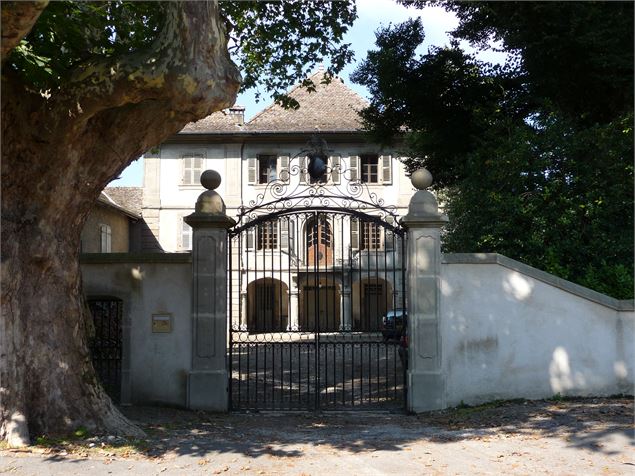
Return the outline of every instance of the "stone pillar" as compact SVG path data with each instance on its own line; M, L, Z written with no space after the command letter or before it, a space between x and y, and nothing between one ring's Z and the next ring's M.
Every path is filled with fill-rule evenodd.
M343 288L342 295L342 305L341 314L342 318L341 325L341 330L349 331L352 330L351 304L351 289L347 286Z
M446 215L439 213L436 198L426 189L432 182L432 176L427 170L421 169L414 172L411 177L412 184L417 190L410 202L408 213L401 221L408 231L407 252L407 290L409 337L408 366L407 377L408 389L407 402L409 411L418 412L445 408L445 377L442 365L440 300L440 268L441 264L440 241L440 230L448 220Z
M296 285L292 283L293 288L290 292L290 298L288 314L289 316L287 328L288 331L299 330L299 293Z
M188 375L187 388L187 408L222 412L228 410L227 333L227 288L228 284L227 257L227 230L236 222L227 216L225 204L220 196L215 190L221 183L220 175L216 171L206 170L201 176L201 183L207 190L200 195L196 203L195 212L184 218L185 222L192 227L193 241L192 257L193 269L192 333L191 370Z

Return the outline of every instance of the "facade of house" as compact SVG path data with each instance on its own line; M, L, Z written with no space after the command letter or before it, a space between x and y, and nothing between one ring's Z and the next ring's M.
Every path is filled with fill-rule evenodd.
M81 234L81 253L124 253L138 250L141 210L141 189L132 187L117 187L102 191L95 206L87 218Z
M141 217L137 224L139 253L99 253L82 255L83 286L95 319L98 336L92 354L103 384L116 401L138 404L160 403L204 410L264 410L369 409L427 411L465 403L474 404L500 399L628 393L633 386L635 314L632 301L618 301L499 255L440 253L440 228L446 223L431 193L423 190L415 191L394 151L367 142L360 132L356 111L365 103L338 79L310 93L296 88L290 93L302 106L293 112L271 105L245 124L241 107L216 113L186 128L146 155ZM188 218L195 232L185 223L203 189L198 180L205 169L215 169L223 180L216 188L236 224L229 227L227 242L219 223L228 221L223 213ZM404 356L396 339L383 339L379 320L391 309L407 308L409 347ZM98 213L86 225L94 231L103 220ZM114 189L105 189L115 202L124 203ZM406 233L398 222L402 216L409 227Z
M239 107L216 113L187 127L146 155L142 212L147 228L141 239L144 249L168 252L186 252L192 248L192 231L183 219L193 211L193 205L203 189L199 180L203 170L213 169L221 175L222 181L217 191L225 201L228 216L235 218L242 233L232 239L232 284L235 295L230 301L240 325L255 331L313 328L317 318L322 329L353 329L378 330L381 317L388 310L405 306L403 287L400 238L391 228L405 212L413 189L395 152L367 141L360 129L358 112L367 103L336 77L328 84L322 84L322 71L310 77L318 86L313 93L297 87L288 93L301 104L298 110L286 110L275 104L266 108L248 122L244 122L244 109ZM318 178L311 178L309 154L316 148L324 149L326 172ZM377 220L368 220L363 216L375 213Z

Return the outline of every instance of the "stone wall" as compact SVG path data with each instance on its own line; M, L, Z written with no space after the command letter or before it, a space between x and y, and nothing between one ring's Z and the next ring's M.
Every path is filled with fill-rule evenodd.
M439 369L442 385L439 407L512 398L543 398L555 395L607 395L633 392L635 361L635 314L632 301L618 301L499 255L484 254L442 255L439 283ZM87 297L114 297L122 299L124 304L124 349L122 383L122 402L137 404L159 403L187 407L187 376L192 370L192 262L190 253L130 254L84 255L82 259L84 290ZM171 317L171 332L153 332L152 321L156 315ZM429 390L422 388L412 394L420 396ZM411 340L411 353L416 343Z
M123 327L122 404L137 404L158 403L186 407L187 374L191 366L191 350L192 334L191 329L192 273L191 254L120 254L84 255L81 260L84 294L88 297L114 297L123 300ZM154 317L170 316L171 328L170 332L154 332L152 322Z
M441 324L443 371L446 375L445 406L453 406L463 402L473 404L497 399L550 397L556 394L577 396L633 393L635 361L635 315L632 301L620 301L582 287L500 255L490 254L444 254L441 275Z

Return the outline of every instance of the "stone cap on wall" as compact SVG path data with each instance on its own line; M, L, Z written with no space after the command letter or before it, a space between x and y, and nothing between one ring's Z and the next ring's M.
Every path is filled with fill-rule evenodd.
M99 264L122 263L129 263L133 264L140 263L192 263L192 256L191 252L172 253L140 253L135 252L131 253L84 253L80 255L80 264Z
M497 264L518 272L588 300L618 311L635 311L635 300L620 300L590 289L520 262L497 253L450 253L446 254L442 254L442 263L447 264Z

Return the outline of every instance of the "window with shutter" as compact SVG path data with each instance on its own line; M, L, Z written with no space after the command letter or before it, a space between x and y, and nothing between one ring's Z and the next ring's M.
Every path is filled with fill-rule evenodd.
M109 225L103 224L99 226L100 234L100 253L111 253L111 228Z
M256 184L257 178L257 162L256 158L248 158L248 178L248 185L252 185Z
M350 155L349 160L350 182L354 182L359 180L358 170L359 166L359 157L357 156L351 156Z
M278 160L277 156L273 155L258 155L258 184L266 184L278 179Z
M359 165L360 163L360 181L363 183L379 183L379 157L374 154L366 154L360 156Z
M371 222L362 222L362 232L361 249L368 250L376 250L381 249L381 228L378 224Z
M188 154L182 156L183 166L182 185L196 185L200 184L200 177L203 171L204 165L204 158L203 154Z
M393 232L388 228L384 228L384 249L390 251L395 250L395 236ZM394 224L394 220L392 216L386 216L386 222L390 224Z
M341 159L340 155L330 156L331 176L331 180L333 184L340 184L341 166Z
M278 178L284 182L288 184L290 176L289 173L289 154L279 156L278 162L278 167L279 171Z
M381 180L383 184L390 184L392 180L391 165L391 155L383 155L381 157L382 175Z
M307 157L301 157L300 160L300 182L301 184L305 184L309 182L307 168L308 164Z
M190 226L183 220L183 217L180 217L181 221L180 240L180 248L183 250L192 250L192 230Z
M278 246L278 223L274 221L269 221L258 225L257 230L257 250L276 249Z
M353 250L359 250L359 221L355 218L351 218L350 223L350 245Z
M283 217L279 219L280 229L280 245L281 249L285 250L289 250L289 217Z
M247 250L253 250L254 248L254 228L253 228L246 230L245 237L245 246Z

